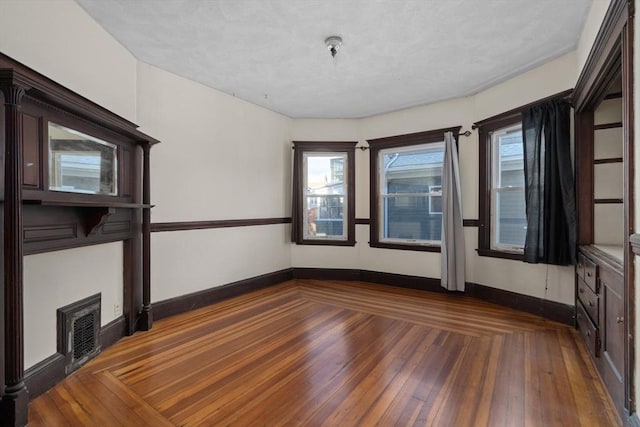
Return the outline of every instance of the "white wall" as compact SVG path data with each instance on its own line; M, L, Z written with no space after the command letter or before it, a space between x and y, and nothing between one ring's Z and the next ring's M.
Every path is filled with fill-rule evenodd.
M142 130L163 141L151 151L152 203L156 205L152 212L152 222L189 221L283 217L290 216L291 160L290 135L291 119L151 66L140 63L138 67L138 121ZM289 225L270 225L253 227L156 233L152 234L152 300L156 301L291 267Z
M67 305L97 293L101 293L101 325L105 325L122 314L123 300L123 242L110 243L28 256L24 258L24 315L25 369L50 356L56 352L56 310Z
M78 6L73 0L0 0L0 51L74 91L123 117L135 122L135 77L136 59Z
M546 64L470 97L456 99L357 120L295 120L292 130L292 140L358 140L360 145L367 145L365 140L455 126L463 126L463 130L470 129L473 123L546 96L572 88L576 78L576 53L572 52ZM471 282L573 305L574 301L574 287L573 268L527 264L517 261L477 256L477 229L468 227L465 231L467 263L466 280ZM296 245L292 250L292 263L294 267L318 267L363 269L436 278L440 278L440 254L423 252L369 248L369 228L365 225L356 225L356 246L352 248ZM478 219L478 135L475 131L470 138L460 137L459 152L463 200L463 214L466 219ZM356 218L369 218L369 152L356 150Z
M592 3L576 50L577 54L577 69L578 76L585 64L607 10L612 0L592 0Z

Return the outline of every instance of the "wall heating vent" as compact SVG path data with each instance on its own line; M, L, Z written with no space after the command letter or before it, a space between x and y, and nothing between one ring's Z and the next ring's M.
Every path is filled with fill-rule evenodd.
M65 373L68 374L81 366L100 352L100 318L101 294L97 294L76 302L57 310L58 324L58 352L64 355L66 360L65 367Z

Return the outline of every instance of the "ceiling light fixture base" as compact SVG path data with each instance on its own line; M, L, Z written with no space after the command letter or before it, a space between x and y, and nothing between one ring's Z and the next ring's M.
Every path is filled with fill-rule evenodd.
M342 38L338 36L331 36L325 39L325 44L327 47L332 57L335 58L335 57L343 42Z

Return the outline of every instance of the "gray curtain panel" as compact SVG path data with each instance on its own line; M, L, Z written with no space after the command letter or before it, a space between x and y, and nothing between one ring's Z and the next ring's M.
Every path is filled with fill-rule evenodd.
M457 144L451 132L445 132L445 151L442 178L442 202L443 210L442 214L441 273L441 286L448 290L465 292L465 248L462 209L462 205Z

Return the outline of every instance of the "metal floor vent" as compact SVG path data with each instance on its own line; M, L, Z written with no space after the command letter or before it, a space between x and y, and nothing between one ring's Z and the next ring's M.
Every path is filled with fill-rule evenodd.
M100 316L101 294L97 294L59 309L57 310L58 320L58 351L65 356L65 373L68 374L81 366L100 352Z

